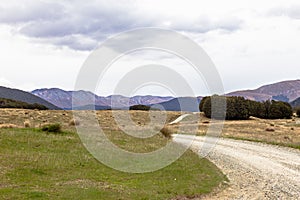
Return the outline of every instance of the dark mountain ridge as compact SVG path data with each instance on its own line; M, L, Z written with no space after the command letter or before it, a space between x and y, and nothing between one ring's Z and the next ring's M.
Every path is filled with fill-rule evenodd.
M60 108L39 97L32 94L31 93L16 89L9 88L0 86L0 98L10 99L12 100L24 102L30 104L38 104L46 106L48 109L55 110L59 110Z

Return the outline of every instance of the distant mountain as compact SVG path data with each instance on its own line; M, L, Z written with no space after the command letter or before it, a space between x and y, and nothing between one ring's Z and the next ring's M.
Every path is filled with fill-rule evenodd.
M0 98L10 99L12 100L24 102L30 104L39 104L43 105L52 110L59 110L60 108L54 105L43 99L32 94L21 90L8 88L0 86Z
M87 91L67 91L56 88L49 89L40 89L32 91L33 94L53 104L54 105L64 109L72 109L72 97L74 97L74 101L77 109L83 109L87 108L92 109L95 102L96 109L109 109L110 107L124 109L134 105L143 105L152 106L157 104L157 106L161 105L167 110L182 110L180 107L180 101L184 106L186 111L198 111L198 106L195 106L193 98L189 97L184 97L176 98L172 97L148 96L142 96L126 97L119 95L114 95L105 97L99 96ZM257 101L274 100L278 100L287 102L291 102L299 97L300 97L300 80L292 80L290 81L286 81L265 85L253 90L245 90L228 93L227 96L242 96L248 99ZM200 101L201 97L197 97L197 101ZM111 105L113 101L115 105Z
M170 111L184 111L195 112L199 112L199 104L202 98L203 97L178 97L180 98L175 98L169 101L160 103L155 105L152 105L153 108L157 108L160 109L163 107L165 110Z
M300 97L291 102L290 103L292 107L300 107Z
M31 92L33 94L48 101L57 106L66 109L72 109L72 98L74 97L75 104L78 109L81 109L85 107L94 103L99 108L104 108L111 107L113 102L115 102L113 107L121 108L141 104L146 105L150 105L159 103L171 100L173 97L146 96L142 96L126 97L119 95L113 95L105 97L97 96L91 92L85 91L66 91L61 89L55 88L49 89L38 89Z
M242 96L248 99L254 100L257 101L264 101L269 99L272 100L278 100L287 102L291 102L299 97L300 97L300 80L293 80L289 81L284 81L276 83L263 86L253 90L246 90L233 92L226 94L229 96Z

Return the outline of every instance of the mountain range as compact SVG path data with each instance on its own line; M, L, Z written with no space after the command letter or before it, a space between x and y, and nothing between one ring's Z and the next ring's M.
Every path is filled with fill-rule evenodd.
M141 96L127 97L120 95L113 95L105 97L99 96L87 91L67 91L57 88L53 88L49 89L38 89L31 92L33 94L48 101L57 106L64 109L72 109L72 97L74 97L74 104L77 107L86 107L87 105L94 104L98 106L107 107L111 107L111 102L115 102L113 106L116 108L121 108L139 104L146 105L151 105L169 101L175 98L174 97L170 97L150 96L152 95L145 96Z
M183 106L185 111L198 111L198 103L201 101L202 97L169 97L153 96L149 95L145 96L141 96L127 97L119 95L113 95L105 97L97 95L91 92L82 90L78 91L67 91L57 88L45 89L39 89L35 90L30 93L15 89L0 87L0 98L5 98L30 103L30 104L37 103L45 106L51 109L72 109L72 97L74 101L75 109L96 109L100 110L113 108L124 109L128 108L129 106L141 104L151 106L158 108L162 107L166 110L175 111L181 110ZM289 81L284 81L265 85L253 90L245 90L237 91L226 94L228 96L242 96L248 99L257 101L274 100L278 100L288 102L293 106L300 106L300 80L291 80ZM112 102L114 102L112 107Z
M229 96L242 96L248 99L249 99L257 101L264 101L269 99L274 100L278 100L287 102L291 102L300 97L300 80L293 80L289 81L284 81L276 83L265 85L256 89L252 90L245 90L232 92L227 94Z
M32 94L44 99L57 106L64 109L72 109L72 96L74 96L75 103L79 109L87 108L87 107L91 108L91 104L95 101L96 108L103 109L111 107L111 101L116 102L114 106L116 108L122 108L130 106L139 104L152 106L157 104L163 106L167 110L180 110L180 102L186 105L190 104L194 104L195 98L189 97L182 97L178 98L172 97L150 96L142 96L126 97L119 95L115 95L104 97L96 95L90 92L84 91L66 91L56 88L49 89L40 89L32 91ZM274 100L278 100L287 102L291 102L300 97L300 80L292 80L288 81L284 81L265 85L256 89L250 90L245 90L237 91L226 94L228 96L242 96L248 99L257 101ZM188 111L195 111L195 106L186 107ZM196 101L200 102L202 98L200 95L196 100Z

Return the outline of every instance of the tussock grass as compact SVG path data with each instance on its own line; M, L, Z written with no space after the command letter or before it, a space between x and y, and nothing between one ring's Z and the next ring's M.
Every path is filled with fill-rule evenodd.
M60 133L62 132L61 125L57 123L53 124L51 124L43 125L41 128L42 131L54 133Z
M80 125L80 124L79 120L73 119L72 118L69 122L69 126L76 126Z

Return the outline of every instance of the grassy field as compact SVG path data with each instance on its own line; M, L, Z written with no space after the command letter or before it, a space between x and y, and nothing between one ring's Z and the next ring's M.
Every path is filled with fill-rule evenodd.
M225 121L221 136L227 138L252 141L278 145L300 149L300 118L284 119L270 120L264 119L260 119L251 117L249 120L231 120ZM211 124L211 120L207 118L201 113L200 116L200 121L195 121L195 117L188 117L183 120L180 124L181 126L190 127L191 131L195 126L199 128L198 129L197 136L206 135L208 129ZM174 125L170 128L176 129L178 125ZM185 134L189 134L188 130ZM216 123L221 123L217 121Z
M178 160L167 167L155 172L139 174L131 174L117 171L105 166L93 158L83 146L78 136L73 131L74 127L67 125L71 117L69 112L63 111L37 111L15 110L2 110L5 114L1 115L2 123L12 123L21 127L25 119L30 121L31 126L37 126L41 123L57 122L59 118L65 132L57 134L43 132L36 128L24 128L0 129L0 199L170 199L176 197L190 197L208 193L224 183L227 179L214 165L205 159L201 159L189 150ZM107 111L98 114L103 121L107 123L107 136L117 145L125 149L138 152L147 152L159 148L167 142L165 138L159 135L149 138L147 142L124 135L113 124L109 123L111 115ZM138 115L134 113L135 120L139 120L139 124L144 124L144 113ZM169 121L177 114L171 115L167 117Z

